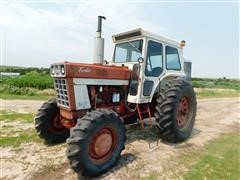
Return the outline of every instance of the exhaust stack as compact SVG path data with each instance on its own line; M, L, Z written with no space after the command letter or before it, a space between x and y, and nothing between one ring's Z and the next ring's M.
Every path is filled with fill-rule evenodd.
M103 16L98 16L98 25L96 33L96 37L94 39L94 64L103 64L104 56L104 38L101 37L102 29L102 19L106 20L107 19Z

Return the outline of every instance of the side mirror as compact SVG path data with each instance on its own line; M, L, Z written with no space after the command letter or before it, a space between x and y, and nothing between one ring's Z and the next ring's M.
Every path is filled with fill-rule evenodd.
M140 57L139 56L138 61L139 63L143 63L144 62L144 58Z

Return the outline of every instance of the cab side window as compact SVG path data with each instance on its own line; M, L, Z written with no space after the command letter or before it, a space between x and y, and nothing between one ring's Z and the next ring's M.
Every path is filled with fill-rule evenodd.
M179 57L177 48L169 47L171 46L166 46L166 68L169 70L181 70L180 60Z
M162 44L157 42L151 41L148 42L147 60L145 71L145 75L148 76L152 76L157 77L161 74L163 69L162 66L163 62L162 64L163 55Z

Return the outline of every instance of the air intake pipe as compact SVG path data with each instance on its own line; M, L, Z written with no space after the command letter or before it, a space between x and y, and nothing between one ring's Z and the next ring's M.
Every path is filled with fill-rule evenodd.
M98 25L96 33L96 37L94 39L94 55L93 60L94 58L94 64L103 64L104 56L104 38L101 37L102 29L102 19L106 20L107 19L103 16L98 16Z

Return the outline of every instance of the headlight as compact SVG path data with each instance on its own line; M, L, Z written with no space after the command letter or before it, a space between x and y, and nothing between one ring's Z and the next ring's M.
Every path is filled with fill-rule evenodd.
M55 64L51 66L50 72L52 76L64 76L66 72L64 64Z
M65 69L64 65L61 65L61 74L64 75L65 73Z

